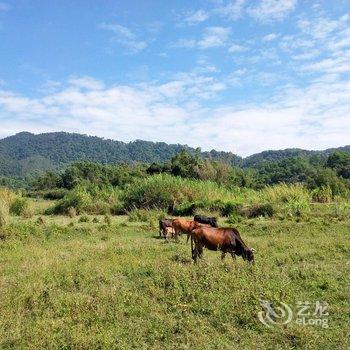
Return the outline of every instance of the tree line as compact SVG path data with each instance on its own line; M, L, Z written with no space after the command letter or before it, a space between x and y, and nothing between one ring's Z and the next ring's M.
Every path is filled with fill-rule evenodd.
M179 177L200 180L209 180L227 187L243 187L255 189L260 189L266 186L281 183L291 184L296 183L303 183L309 190L325 187L329 188L333 195L340 195L350 189L350 153L344 152L334 152L324 160L301 157L288 158L273 162L273 161L264 162L250 168L243 168L218 161L203 158L199 153L192 154L184 150L172 157L169 161L159 162L130 164L126 163L116 164L103 164L92 162L76 162L67 167L64 171L48 171L39 176L29 184L30 189L36 191L54 189L72 189L78 185L86 183L117 186L123 188L136 180L157 174L168 174Z

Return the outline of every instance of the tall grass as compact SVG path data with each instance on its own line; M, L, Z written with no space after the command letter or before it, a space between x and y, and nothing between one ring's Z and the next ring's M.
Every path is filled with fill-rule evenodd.
M114 213L123 208L120 200L120 195L121 193L119 189L110 185L102 185L104 186L91 185L87 186L81 185L70 191L53 207L46 212L49 214L70 214L73 207L77 213L104 214Z
M198 201L206 202L223 201L229 201L234 199L234 192L225 187L221 186L216 183L209 181L201 181L186 179L165 174L161 174L138 181L134 185L127 188L124 198L125 203L125 207L129 210L136 208L154 209L159 209L173 211L176 206L186 203L192 203Z
M16 200L16 196L15 193L10 190L6 188L0 188L0 228L1 228L5 227L8 223L9 221L9 217L10 207L15 200Z
M0 228L1 228L5 227L8 223L9 219L9 207L7 203L4 200L0 199Z
M309 211L310 207L310 203L312 198L310 193L307 188L300 184L277 184L279 185L265 187L264 189L260 191L260 200L264 203L273 203L280 207L287 215L294 216L300 216L304 214Z

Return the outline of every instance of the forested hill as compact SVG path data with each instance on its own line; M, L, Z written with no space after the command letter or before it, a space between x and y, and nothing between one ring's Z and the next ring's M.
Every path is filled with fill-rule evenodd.
M102 163L139 162L149 163L166 161L183 149L193 154L197 151L193 148L183 145L171 145L161 142L152 142L137 140L133 142L127 143L78 134L60 132L35 135L27 132L22 132L15 135L0 140L0 176L18 176L22 177L31 174L39 173L45 170L54 169L58 169L74 161L84 160ZM201 152L201 155L206 158L210 157L215 160L222 160L232 165L241 165L242 158L228 152L222 152L212 151L210 152Z
M331 148L321 151L316 151L300 149L297 148L281 150L270 150L255 154L245 158L243 161L243 167L255 167L259 165L264 162L275 162L279 161L283 159L290 158L301 157L311 159L309 158L315 157L323 159L326 159L327 156L335 152L335 151L350 152L350 145L342 147L336 148Z
M164 162L182 150L185 150L192 154L200 151L185 145L171 145L161 142L151 142L139 140L127 143L78 134L60 132L35 135L27 132L23 132L0 140L0 176L12 177L14 176L23 177L37 174L50 169L61 169L73 161L84 160L102 163L139 162L151 163L156 162ZM350 151L350 145L336 149L330 149L323 151L310 151L299 149L290 149L278 151L267 151L253 155L244 159L230 152L222 152L213 150L209 152L200 152L203 157L222 161L231 165L247 167L254 167L266 161L278 161L285 158L302 156L309 158L314 155L324 158L335 150Z

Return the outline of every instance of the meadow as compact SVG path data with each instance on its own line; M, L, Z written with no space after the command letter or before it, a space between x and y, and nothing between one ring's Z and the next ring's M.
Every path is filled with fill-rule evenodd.
M86 349L348 349L350 345L348 335L349 328L350 220L348 209L336 204L311 204L306 216L283 214L252 218L240 217L235 224L247 244L256 249L256 263L252 267L241 259L220 261L220 253L205 251L203 260L196 264L192 264L189 244L182 236L179 243L158 238L157 213L154 209L148 210L136 209L127 216L116 216L80 213L72 215L44 215L47 210L57 205L57 201L29 199L30 210L26 209L22 215L10 215L0 231L0 292L0 349L23 348ZM259 321L258 314L262 309L259 300L267 300L277 305L282 301L290 306L295 316L297 303L309 301L313 307L316 301L325 301L329 304L328 327L296 324L294 319L289 323L267 327ZM232 225L232 217L220 217L220 226Z

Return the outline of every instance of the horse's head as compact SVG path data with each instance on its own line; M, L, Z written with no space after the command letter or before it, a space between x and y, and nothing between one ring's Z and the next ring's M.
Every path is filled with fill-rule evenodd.
M254 263L254 255L255 249L253 248L247 248L244 252L243 256L244 260L246 260L251 263Z

